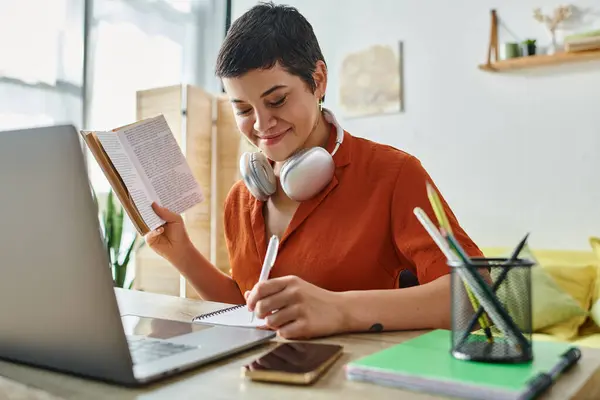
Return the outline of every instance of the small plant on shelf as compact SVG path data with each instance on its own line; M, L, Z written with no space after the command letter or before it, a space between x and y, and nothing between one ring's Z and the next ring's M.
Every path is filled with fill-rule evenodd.
M536 54L536 40L534 39L527 39L522 42L522 52L521 52L523 56L531 56Z

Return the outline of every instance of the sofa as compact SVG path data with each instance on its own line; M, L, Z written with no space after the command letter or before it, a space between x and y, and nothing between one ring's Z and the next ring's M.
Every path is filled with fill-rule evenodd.
M535 263L531 276L533 333L532 340L557 341L570 342L583 347L600 348L600 238L592 236L589 240L590 251L556 250L526 248L527 254ZM481 248L486 257L504 257L512 251L508 248Z

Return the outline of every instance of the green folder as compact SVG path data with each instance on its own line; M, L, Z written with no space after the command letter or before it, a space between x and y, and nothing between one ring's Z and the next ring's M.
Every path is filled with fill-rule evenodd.
M528 363L508 364L467 361L454 358L450 353L451 331L445 330L435 330L410 340L351 362L345 366L346 377L351 380L369 382L387 386L393 386L415 391L472 399L531 399L536 397L551 385L561 371L577 362L580 355L579 349L570 343L537 341L533 342L534 361Z

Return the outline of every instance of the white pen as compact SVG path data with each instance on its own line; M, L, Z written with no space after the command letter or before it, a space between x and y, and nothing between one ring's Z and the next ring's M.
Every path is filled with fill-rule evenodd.
M270 240L268 246L264 262L261 271L259 278L259 282L262 282L268 279L271 269L275 262L277 256L279 245L279 239L276 235L272 235ZM255 320L254 319L255 314L253 311L251 321Z

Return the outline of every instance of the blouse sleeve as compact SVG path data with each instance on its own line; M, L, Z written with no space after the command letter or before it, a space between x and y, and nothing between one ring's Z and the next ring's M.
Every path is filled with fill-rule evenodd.
M400 168L393 193L391 217L394 243L399 256L417 277L420 284L428 283L450 272L450 268L447 264L447 259L421 224L413 212L415 207L421 207L434 224L439 227L436 217L427 195L426 182L430 183L434 189L438 190L431 178L418 159L410 155ZM437 191L455 237L470 257L483 255L481 251L460 225L445 199L439 191Z

